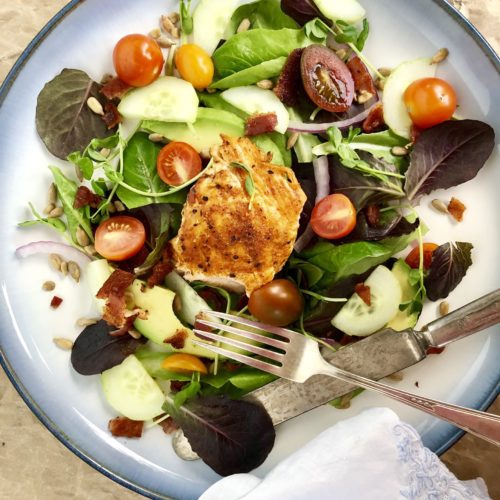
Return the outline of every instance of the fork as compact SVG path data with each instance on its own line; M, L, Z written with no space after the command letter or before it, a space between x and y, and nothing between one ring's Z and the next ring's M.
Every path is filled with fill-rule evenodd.
M314 375L320 374L332 376L347 382L382 394L448 422L495 445L500 446L500 416L495 415L416 395L338 368L326 361L321 355L318 342L294 331L249 320L241 317L213 311L206 311L196 322L194 331L200 340L193 340L193 343L213 352L247 365L283 378L302 383ZM231 334L231 338L201 328L199 326ZM235 327L234 323L253 328L250 331ZM218 345L212 344L204 339L216 340ZM211 321L212 318L225 321L228 323ZM257 357L245 354L241 351L257 355ZM230 349L222 347L225 343ZM238 351L230 350L237 347ZM266 333L274 336L265 336Z

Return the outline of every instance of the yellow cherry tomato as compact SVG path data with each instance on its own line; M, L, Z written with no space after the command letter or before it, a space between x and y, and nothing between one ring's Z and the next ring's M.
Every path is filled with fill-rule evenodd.
M175 64L178 71L182 78L192 84L196 89L200 90L206 88L212 83L214 72L214 66L211 58L200 46L193 44L184 44L175 52Z
M190 374L193 372L198 372L206 375L208 372L207 368L200 358L190 354L180 353L176 353L169 356L161 362L161 367L167 370L184 374Z

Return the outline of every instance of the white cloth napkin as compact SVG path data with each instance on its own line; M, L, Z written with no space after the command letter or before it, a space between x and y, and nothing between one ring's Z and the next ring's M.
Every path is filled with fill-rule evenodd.
M250 474L238 474L227 477L214 484L198 500L327 500L388 500L397 499L420 500L477 500L490 499L484 482L481 478L471 481L459 481L445 466L434 453L424 447L418 434L412 427L400 421L394 412L385 408L373 408L329 428L305 446L281 462L262 479Z

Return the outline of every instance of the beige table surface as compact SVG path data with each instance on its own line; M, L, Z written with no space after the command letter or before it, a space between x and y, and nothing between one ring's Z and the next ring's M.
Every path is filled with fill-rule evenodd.
M71 499L86 500L137 499L141 497L106 478L72 454L43 427L25 405L0 369L0 499L33 500ZM0 80L1 82L24 48L52 16L66 4L67 0L2 0L0 4ZM470 436L466 436L443 456L443 460L461 480L481 476L486 480L492 497L500 500L500 453L498 449ZM453 0L454 4L477 26L496 50L500 52L500 0ZM500 398L490 410L500 415Z

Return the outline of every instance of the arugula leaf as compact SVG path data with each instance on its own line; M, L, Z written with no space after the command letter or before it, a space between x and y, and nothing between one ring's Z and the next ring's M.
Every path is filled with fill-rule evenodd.
M490 155L495 145L495 135L493 129L484 122L473 120L449 120L422 132L416 141L410 157L410 165L406 173L405 191L409 199L417 204L421 197L437 189L446 189L468 181L475 177Z
M54 218L50 217L44 218L39 214L31 203L29 203L30 210L35 218L35 220L29 220L22 222L18 223L18 227L28 227L39 224L42 224L55 229L64 235L66 231L66 226L62 220L58 218Z
M280 0L260 0L248 4L242 5L236 9L231 19L229 27L229 33L234 34L241 23L245 19L250 20L250 30L259 28L272 29L277 30L283 28L289 28L294 29L298 28L298 24L290 17L283 12L280 4Z
M262 464L273 447L275 438L275 430L271 419L262 406L241 400L232 400L225 396L202 396L191 400L177 409L171 396L167 396L164 409L182 429L192 448L215 472L224 476L236 473L248 472Z
M425 286L428 298L433 301L445 298L454 290L464 277L468 269L472 264L471 253L473 245L467 242L450 242L439 246L432 254L432 261L425 279Z
M249 209L251 209L255 194L255 186L252 169L246 165L240 162L230 162L232 167L241 169L246 171L247 175L245 179L245 188L250 198L249 205Z
M363 49L367 38L369 34L369 24L367 18L363 19L363 24L360 32L355 25L351 25L346 22L341 20L337 20L335 24L339 33L335 37L335 41L338 43L348 43L352 44L360 51Z
M72 206L74 202L77 189L77 184L73 181L67 178L58 167L50 166L50 169L53 175L55 185L56 185L59 199L61 202L68 225L68 229L72 239L75 244L78 244L76 233L80 225L91 241L94 241L93 233L88 216L83 208L77 209Z

